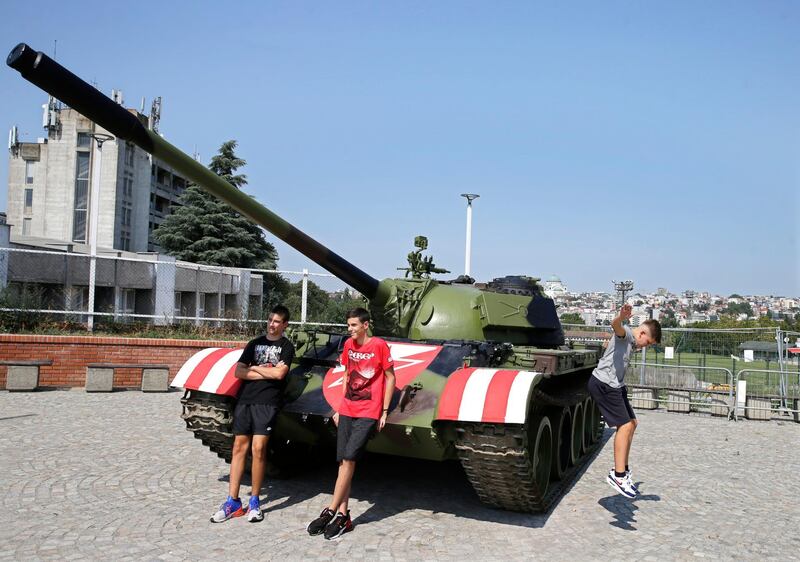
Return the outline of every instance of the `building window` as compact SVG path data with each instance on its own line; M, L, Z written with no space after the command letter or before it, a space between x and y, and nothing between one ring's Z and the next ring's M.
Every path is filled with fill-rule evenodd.
M30 218L23 218L22 233L22 235L27 236L31 235L31 225L32 219Z
M33 196L33 188L26 188L24 191L24 214L28 215L32 214Z
M135 144L128 142L126 142L125 147L125 164L129 166L133 166L134 164Z
M174 308L173 312L174 316L181 316L182 306L182 296L181 292L174 292Z
M128 199L132 199L133 185L133 178L127 175L126 171L126 175L123 179L123 196Z
M130 251L130 231L122 230L120 237L120 249L126 251Z
M31 160L25 160L25 184L32 184L34 180L33 176L33 172L34 162Z
M73 227L73 241L78 242L86 242L87 217L90 170L90 156L88 151L78 151L76 154L76 172L74 202Z
M86 132L78 132L77 137L77 141L76 143L78 148L90 148L90 133Z
M122 211L122 225L127 226L131 226L132 209L123 206Z
M123 289L122 294L121 305L123 314L131 314L135 313L135 303L136 289Z

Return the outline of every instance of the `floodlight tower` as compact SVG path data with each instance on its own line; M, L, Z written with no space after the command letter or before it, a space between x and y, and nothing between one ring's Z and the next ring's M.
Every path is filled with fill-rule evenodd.
M626 280L624 281L612 281L614 285L616 291L620 297L620 307L625 304L627 294L633 290L634 284L632 280Z
M465 276L470 277L471 259L471 241L472 219L472 200L479 198L478 194L465 193L460 195L467 199L466 237L465 260Z

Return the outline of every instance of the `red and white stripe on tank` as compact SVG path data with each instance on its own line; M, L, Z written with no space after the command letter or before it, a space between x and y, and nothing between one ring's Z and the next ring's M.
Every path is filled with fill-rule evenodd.
M528 400L531 389L543 375L539 372L503 369L465 367L455 371L448 377L438 402L435 421L452 421L521 424L525 422ZM208 348L200 351L188 359L178 372L170 386L236 397L242 382L233 375L243 349ZM429 366L441 350L442 346L395 342L388 342L394 362L397 386L400 390L411 382ZM334 391L334 387L341 384L341 369L329 369L322 386L325 391ZM324 392L328 399L331 392Z

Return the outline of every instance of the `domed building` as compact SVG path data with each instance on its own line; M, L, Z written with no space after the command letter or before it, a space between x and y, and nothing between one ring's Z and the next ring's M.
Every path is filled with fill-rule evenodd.
M545 294L549 297L555 299L568 293L567 289L559 277L555 275L551 275L543 284Z

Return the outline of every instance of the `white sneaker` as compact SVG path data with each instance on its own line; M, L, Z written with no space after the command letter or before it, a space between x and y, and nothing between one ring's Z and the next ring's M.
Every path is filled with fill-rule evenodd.
M247 518L248 522L261 522L264 518L263 514L260 508L260 500L258 496L251 496L249 503L247 514Z
M635 492L638 496L640 493L638 487L635 483L632 476L632 470L627 470L625 478L627 478L629 482L631 487Z
M613 469L612 468L607 476L607 481L611 487L615 489L619 493L630 499L635 498L637 494L630 480L626 475L620 478L616 477Z

